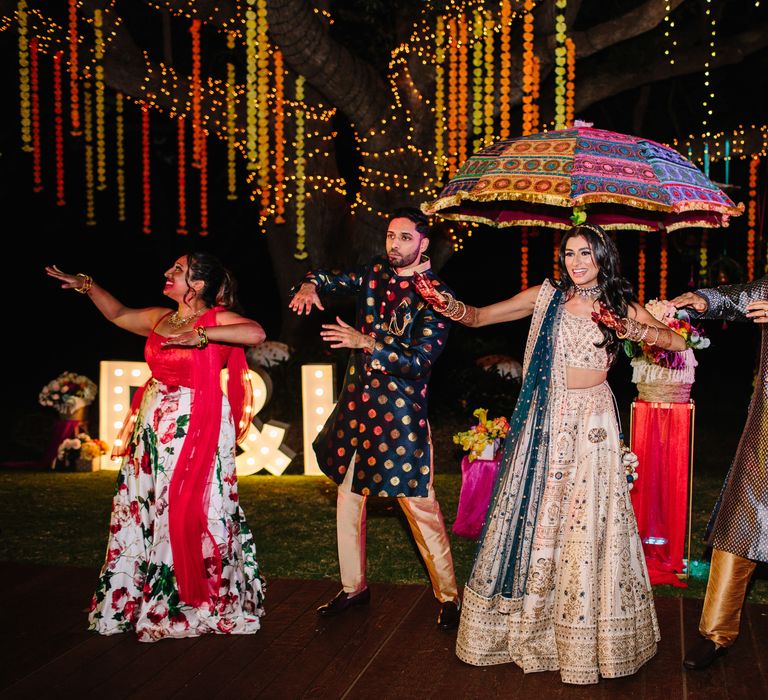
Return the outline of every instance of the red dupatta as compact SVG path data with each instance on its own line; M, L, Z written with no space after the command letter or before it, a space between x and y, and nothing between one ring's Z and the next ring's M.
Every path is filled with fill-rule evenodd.
M210 343L205 349L193 353L193 384L194 392L189 427L170 482L169 499L169 534L180 599L190 605L199 606L218 595L221 578L221 554L208 526L208 505L220 432L222 397L220 374L224 357L227 357L228 381L228 396L238 440L247 433L250 413L245 409L252 402L252 392L243 348ZM222 307L215 307L201 317L197 325L216 326L216 313Z

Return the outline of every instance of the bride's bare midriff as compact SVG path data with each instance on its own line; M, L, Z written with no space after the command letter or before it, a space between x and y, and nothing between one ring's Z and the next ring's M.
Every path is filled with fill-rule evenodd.
M585 389L600 385L607 379L607 372L599 370L571 367L566 367L566 379L568 389Z

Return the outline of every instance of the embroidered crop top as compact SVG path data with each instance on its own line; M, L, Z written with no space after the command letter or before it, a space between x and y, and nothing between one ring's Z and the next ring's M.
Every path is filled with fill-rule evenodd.
M563 344L566 367L576 368L600 371L609 371L611 362L605 348L596 347L594 343L600 343L603 339L603 335L599 327L591 318L578 316L571 313L564 306L561 320L560 333L560 340Z

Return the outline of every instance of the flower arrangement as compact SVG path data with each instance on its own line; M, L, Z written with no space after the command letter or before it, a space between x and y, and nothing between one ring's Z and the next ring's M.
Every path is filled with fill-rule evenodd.
M453 443L461 445L462 449L468 452L470 461L478 459L485 448L493 444L495 440L504 439L509 429L509 424L505 416L489 419L487 408L477 408L472 415L478 419L478 424L465 431L459 432L453 436Z
M109 449L108 444L104 441L97 438L93 438L86 433L82 432L77 434L75 438L68 438L62 441L59 446L57 452L57 456L58 460L71 464L79 459L88 460L90 461L107 453Z
M685 339L687 348L698 350L708 348L711 342L704 334L702 330L692 324L688 313L684 310L679 310L667 301L654 300L648 302L645 306L649 313ZM687 368L692 353L682 352L672 352L643 342L637 343L625 339L623 347L625 352L630 358L638 358L650 364L673 370L681 370Z
M80 408L90 405L93 401L97 392L97 387L95 383L85 376L70 372L64 372L56 378L45 385L39 395L39 403L43 406L54 407L60 414L71 414Z

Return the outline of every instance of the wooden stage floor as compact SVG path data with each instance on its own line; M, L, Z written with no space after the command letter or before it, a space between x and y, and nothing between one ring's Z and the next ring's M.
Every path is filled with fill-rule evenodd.
M768 606L748 605L743 621L741 637L730 653L704 672L686 672L681 665L684 646L695 638L701 600L660 598L656 601L663 638L657 656L636 675L583 687L562 685L557 673L524 674L513 665L477 668L463 664L454 655L455 632L442 632L435 624L438 606L427 586L371 584L372 600L370 607L353 609L337 619L320 620L314 609L334 595L339 587L334 581L269 580L262 630L253 636L218 636L140 644L130 633L104 637L85 631L85 612L98 572L88 569L35 566L0 562L0 592L3 622L0 633L0 697L45 700L49 698L230 698L439 698L443 700L466 698L598 698L659 699L768 698Z

